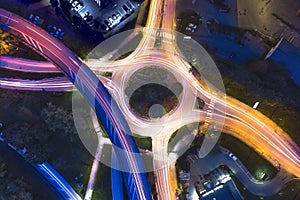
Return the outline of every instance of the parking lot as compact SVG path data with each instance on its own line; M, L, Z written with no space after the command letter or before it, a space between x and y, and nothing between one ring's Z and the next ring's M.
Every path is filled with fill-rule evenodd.
M137 12L139 5L138 3L132 0L116 1L110 1L108 4L106 1L94 0L64 0L64 4L69 4L71 14L73 17L73 19L81 20L81 22L86 23L94 30L103 32L105 34L111 31L117 27L120 28L120 24L125 24L129 21L127 19L135 13Z

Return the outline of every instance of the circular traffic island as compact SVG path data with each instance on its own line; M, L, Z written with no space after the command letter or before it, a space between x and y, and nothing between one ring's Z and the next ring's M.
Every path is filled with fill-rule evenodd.
M139 116L146 119L151 119L160 118L169 113L177 107L179 103L180 98L183 88L181 84L177 81L173 74L166 70L162 68L154 66L140 69L133 74L130 78L127 84L125 91L126 97L127 95L129 105L132 111Z

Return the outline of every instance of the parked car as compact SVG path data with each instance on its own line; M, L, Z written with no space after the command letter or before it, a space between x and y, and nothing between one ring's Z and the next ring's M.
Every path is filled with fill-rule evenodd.
M123 5L122 7L127 14L130 14L131 13L128 7L126 6L128 5Z
M65 34L65 32L61 31L61 32L58 37L58 39L62 40L62 38Z
M129 1L125 4L127 5L131 12L134 11L135 6L133 5L131 1Z
M104 19L104 24L109 27L111 27L111 23L106 19L105 21Z
M34 17L35 16L31 13L28 18L31 22L32 21Z
M38 26L41 26L43 24L44 20L37 15L34 15L31 13L28 18L32 23Z
M237 158L234 154L230 152L230 153L227 155L235 161L237 160Z
M100 25L102 30L105 32L108 32L110 29L107 25L103 23L103 24Z
M41 26L43 24L44 20L38 16L36 15L33 21L33 23L39 26Z
M120 8L119 11L122 17L126 16L127 14L127 12L122 8Z

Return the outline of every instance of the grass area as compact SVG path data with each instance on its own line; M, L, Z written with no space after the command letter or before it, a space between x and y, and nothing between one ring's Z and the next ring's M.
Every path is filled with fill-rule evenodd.
M99 166L96 180L93 194L92 199L92 200L107 199L112 199L111 180L111 169L105 165L100 163Z
M300 199L300 181L298 180L299 181L294 181L292 182L285 188L276 194L269 197L266 197L263 199L268 200L296 200Z
M231 171L228 167L227 169L230 173L231 177L241 194L244 198L246 200L295 200L300 199L300 181L294 181L287 185L284 189L277 193L271 196L265 197L256 196L256 195L251 193L237 178Z
M136 24L140 24L138 25L145 26L146 24L146 22L148 17L148 13L150 6L150 1L148 0L143 0L141 4L140 3L140 8L138 12L138 16L136 22Z
M4 137L12 141L17 147L22 148L25 146L29 151L25 155L28 160L33 163L40 162L49 162L74 188L79 194L83 194L85 188L78 188L75 183L80 182L86 185L88 180L91 165L93 158L91 155L82 144L76 132L69 136L61 132L54 132L49 130L41 116L41 110L45 108L48 102L50 102L56 105L70 115L72 108L72 93L33 92L27 91L4 90L0 89L0 105L7 105L0 108L0 120L5 126L3 131ZM81 172L83 175L79 181L74 180L75 176L78 176ZM75 126L71 124L70 127Z
M182 127L173 133L170 138L168 142L168 152L172 151L172 150L175 146L178 143L183 139L181 138L187 137L187 136L192 134L192 131L199 128L199 124L201 123L191 123L193 124L186 125ZM193 141L190 144L190 149L195 148L200 148L202 143L203 137L195 137Z
M240 193L245 200L260 200L260 197L253 194L245 187L244 186L234 174L228 167L224 166L229 173L235 184Z
M291 138L299 145L300 144L299 123L300 119L300 115L297 111L297 110L291 108L279 102L266 101L262 101L260 105L258 106L257 110L259 111L268 117L272 120L284 130L288 133Z
M291 138L300 146L300 134L298 134L299 128L300 115L297 109L283 103L276 97L272 99L263 97L263 96L258 94L253 91L249 90L246 86L235 81L231 80L227 78L224 78L224 83L226 90L227 95L231 96L252 107L256 101L259 101L260 103L257 109L259 111L266 116L272 120L284 130L288 133Z
M152 138L150 137L134 137L134 138L136 142L138 147L142 149L148 149L146 150L152 151Z
M56 158L52 157L49 161L53 166L67 181L75 190L81 197L84 197L86 187L88 183L92 164L93 160L93 156L86 150L84 146L76 145L76 148L72 145L62 141L56 144L58 146L55 155L59 155ZM84 186L83 188L79 188L76 184L81 182ZM84 174L76 182L75 178L77 176L78 178L80 173Z
M257 180L261 180L260 176L263 171L265 173L269 176L265 179L268 180L272 178L276 175L277 171L275 167L251 148L239 140L229 135L223 134L222 134L219 140L219 144L227 149L228 149L240 159L240 160L246 167L249 171Z
M154 84L150 84L144 85L135 90L130 98L129 103L131 107L134 111L137 114L141 117L149 119L152 117L153 118L157 118L161 117L175 108L178 104L178 99L176 95L169 89L168 88L158 84ZM152 106L157 104L163 106L155 108L153 107Z
M257 98L254 97L247 88L247 87L235 81L231 80L227 78L223 78L224 85L226 89L226 94L237 99L242 102L252 107L255 102L256 102Z

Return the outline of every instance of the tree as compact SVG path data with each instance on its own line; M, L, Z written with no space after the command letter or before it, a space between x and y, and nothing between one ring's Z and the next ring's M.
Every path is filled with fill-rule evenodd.
M41 110L41 116L44 120L48 128L53 132L55 132L61 136L69 138L72 143L75 139L74 134L76 134L77 133L74 125L72 113L65 110L55 105L50 102L51 103L47 103L47 107Z
M57 16L61 16L63 12L62 8L60 7L56 7L55 10L55 12Z
M51 6L53 7L57 7L59 4L58 0L50 0Z
M16 38L8 33L9 32L6 32L1 29L0 30L0 55L7 54L8 54L14 50L15 49L13 48L17 46L15 45L17 42Z

